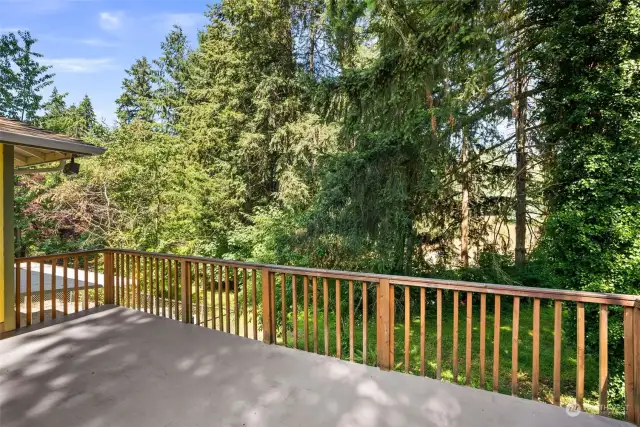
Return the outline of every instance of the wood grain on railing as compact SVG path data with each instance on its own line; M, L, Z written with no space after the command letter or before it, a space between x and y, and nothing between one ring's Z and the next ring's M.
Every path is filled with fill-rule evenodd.
M242 300L243 307L242 311L243 321L243 334L245 338L248 338L248 323L247 300L247 282L248 284L247 275L247 269L243 267L242 274L242 290L243 302Z
M292 275L292 306L293 328L293 347L297 349L298 347L298 317L297 306L298 302L297 295L297 279L296 275Z
M314 353L318 353L318 334L317 301L317 278L312 276L313 298L313 335L314 349Z
M442 289L437 289L437 317L436 321L437 333L436 343L437 351L436 379L441 380L442 364Z
M421 287L420 292L420 376L425 376L425 351L426 329L426 323L425 319L426 311L426 304L425 289Z
M341 321L342 323L341 314L341 302L340 298L341 288L340 280L336 278L335 283L335 291L336 297L335 301L336 313L336 356L338 359L342 359L341 338Z
M404 364L404 369L405 373L408 373L410 368L410 330L411 320L410 305L411 307L410 298L410 286L404 286L404 295L405 321L404 330L405 334L404 339L404 353L405 357Z
M533 304L533 334L532 338L533 342L532 357L532 399L537 401L539 390L539 362L540 330L540 299L535 298Z
M453 382L458 384L458 342L459 300L459 293L457 290L453 292L453 350L452 348L453 356Z
M349 291L349 349L350 355L349 357L351 362L354 362L355 349L354 348L355 318L354 307L354 283L350 279L348 293Z
M41 259L39 267L39 286L40 290L39 297L39 321L43 323L45 316L45 288L44 261Z
M479 360L480 376L480 388L485 390L486 386L485 370L486 356L486 299L487 295L484 293L481 294L480 307L480 351L479 355L480 361Z
M254 269L252 269L252 286L253 290L252 295L252 309L253 315L252 319L253 325L253 339L258 339L258 331L257 308L256 304L257 292L256 277L257 271Z
M576 402L582 411L583 409L584 388L585 344L585 330L584 321L585 317L584 310L584 304L578 301L577 306L577 362L576 385Z
M471 382L471 370L472 348L472 293L467 291L466 297L467 295L466 303L467 307L466 318L466 332L465 339L466 337L465 354L465 384L468 386Z
M494 337L493 358L493 391L497 392L499 388L499 372L500 350L500 342L501 302L500 295L496 295L494 302L494 332L493 339Z
M78 274L79 256L75 256L74 259L74 313L77 313L79 310L79 281Z
M328 322L329 314L329 292L328 279L324 277L323 282L323 302L324 306L323 315L324 331L323 335L324 339L324 354L329 356L329 326Z
M520 297L514 297L513 304L512 329L512 395L517 395L518 387L518 363L519 333Z
M309 309L308 304L308 276L305 275L303 278L303 298L304 318L303 322L304 334L304 350L309 352L309 346L308 339L309 335L308 312Z

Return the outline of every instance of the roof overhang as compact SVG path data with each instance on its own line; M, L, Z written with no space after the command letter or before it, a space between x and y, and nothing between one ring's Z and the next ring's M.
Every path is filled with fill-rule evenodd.
M78 140L29 126L22 123L0 117L0 143L10 144L14 146L14 167L28 166L59 161L76 157L98 155L104 153L107 149Z

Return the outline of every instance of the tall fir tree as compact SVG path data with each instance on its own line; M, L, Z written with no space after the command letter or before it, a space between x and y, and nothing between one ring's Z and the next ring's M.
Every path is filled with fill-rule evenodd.
M147 122L152 122L156 117L156 109L154 105L153 82L153 70L150 63L146 57L139 59L126 71L127 77L123 80L122 85L123 92L120 97L116 100L117 108L117 116L121 123L130 123L137 119Z

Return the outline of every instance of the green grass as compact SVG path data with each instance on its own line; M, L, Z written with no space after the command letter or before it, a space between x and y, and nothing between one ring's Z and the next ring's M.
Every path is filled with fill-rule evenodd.
M533 306L522 304L520 312L518 358L518 397L532 399L533 329ZM542 306L540 314L540 362L539 401L553 403L553 382L554 314L552 306ZM512 306L503 306L501 312L498 392L511 395L512 365ZM575 402L576 370L576 344L563 339L561 365L561 405ZM453 314L451 310L442 312L442 368L441 379L454 383L453 366ZM425 340L425 377L436 378L436 351L437 347L435 306L429 304L427 308ZM598 359L596 355L585 354L585 388L584 407L587 412L598 413ZM470 374L470 386L480 389L480 320L480 304L474 301L472 317L472 362ZM493 390L493 358L494 326L493 305L488 302L486 315L485 390ZM410 319L409 374L420 375L420 318L412 312ZM404 311L396 313L394 370L405 372L405 336ZM458 384L465 384L466 326L466 306L459 306L458 366ZM367 332L367 365L376 366L376 329L374 313L369 313ZM347 311L341 315L341 359L350 360L349 341L349 315ZM354 362L363 363L363 322L356 319L354 331ZM330 313L328 321L329 356L337 356L335 313ZM325 354L323 305L318 301L318 353ZM295 348L304 349L304 316L302 309L298 314L298 341ZM293 317L290 308L287 318L287 346L293 348ZM312 310L310 306L308 343L310 352L314 352ZM278 325L277 343L283 345L280 319ZM611 407L612 416L623 417L623 413L615 413L615 408ZM281 311L277 309L276 316L281 316Z

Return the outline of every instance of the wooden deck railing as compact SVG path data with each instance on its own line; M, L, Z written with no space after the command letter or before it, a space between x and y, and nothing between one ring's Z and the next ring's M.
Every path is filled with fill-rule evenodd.
M563 312L575 313L575 401L582 409L585 397L585 371L597 369L599 414L609 415L608 392L610 343L609 322L623 330L625 419L640 425L640 300L638 296L511 286L249 263L209 258L111 249L16 259L16 284L23 283L26 292L16 292L16 324L25 327L35 321L33 306L33 266L37 264L39 285L37 319L54 318L102 304L114 304L263 341L377 366L384 370L396 370L447 379L495 391L506 391L500 379L501 358L511 357L510 392L522 396L519 376L526 376L532 400L541 400L541 335L552 348L552 379L547 400L556 405L561 405L564 349L568 342L563 337ZM585 305L597 306L597 342L598 350L597 365L585 365ZM520 364L522 342L530 339L530 377ZM54 273L47 293L45 265L56 265L63 284L57 283ZM511 335L510 353L500 349L505 332ZM531 320L522 334L521 315L523 307ZM541 310L550 315L544 317L546 324L541 326ZM460 323L461 306L465 319L461 330ZM464 350L460 346L460 335L464 335Z

